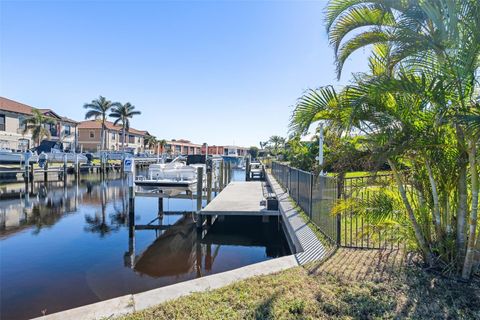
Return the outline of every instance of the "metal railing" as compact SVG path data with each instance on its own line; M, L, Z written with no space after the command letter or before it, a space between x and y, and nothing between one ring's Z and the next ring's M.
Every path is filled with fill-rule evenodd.
M331 209L335 203L337 196L337 185L334 177L318 176L311 173L291 167L287 165L276 162L272 162L272 172L274 176L283 188L286 189L290 196L317 226L322 233L333 242L339 243L337 217L331 214Z
M272 162L272 174L283 188L287 191L290 196L307 215L310 219L327 238L334 243L345 247L366 248L380 248L395 247L399 245L392 237L396 231L395 225L377 229L374 224L369 221L368 215L360 215L355 213L352 206L345 205L334 214L333 209L339 201L366 204L370 198L379 194L383 188L392 188L392 178L391 174L345 178L340 181L334 177L317 175L276 162Z

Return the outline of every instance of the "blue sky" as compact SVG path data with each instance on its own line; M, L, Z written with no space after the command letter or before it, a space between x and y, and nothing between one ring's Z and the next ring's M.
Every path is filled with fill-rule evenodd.
M161 139L186 138L199 143L220 144L255 145L273 135L287 136L287 128L292 106L305 89L331 84L337 85L348 82L351 72L365 69L365 52L359 52L348 61L340 83L336 80L333 49L329 46L324 24L325 1L104 1L2 1L0 7L0 95L40 108L52 108L61 114L77 120L83 120L85 111L81 106L102 94L113 101L132 102L143 114L132 120L132 127L147 130Z

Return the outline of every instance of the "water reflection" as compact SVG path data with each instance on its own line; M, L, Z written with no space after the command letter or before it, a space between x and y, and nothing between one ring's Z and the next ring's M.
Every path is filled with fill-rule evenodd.
M65 216L78 211L79 202L85 205L101 205L94 215L85 215L86 226L84 230L98 233L102 236L119 229L120 225L125 225L125 190L124 181L118 177L111 177L111 180L102 180L97 176L89 176L87 180L72 181L66 184L62 182L54 182L33 184L29 192L25 192L25 185L21 183L5 184L0 186L0 237L6 237L28 228L34 228L31 234L38 234L44 228L52 226ZM115 205L115 212L110 215L109 223L106 218L107 203L112 202L116 203L121 198L122 207L118 208Z
M24 183L0 185L0 280L2 287L0 298L0 319L24 319L39 316L44 309L50 313L131 293L140 292L270 259L288 253L288 247L276 220L266 224L260 221L228 219L221 221L216 221L206 235L197 233L194 222L195 216L190 212L195 205L194 201L186 199L173 199L137 198L135 202L135 213L129 213L126 182L114 175L103 181L98 175L85 175L79 180L67 179L67 183L53 182L46 184L37 183L25 194Z
M85 227L85 231L94 233L98 233L100 237L104 237L110 233L119 230L120 226L125 225L126 221L125 190L124 184L122 179L122 184L120 188L109 188L107 181L101 181L100 183L98 192L99 196L100 210L95 211L95 214L91 215L85 215L85 220L87 224ZM121 198L122 207L118 208L114 205L115 212L109 215L109 221L107 221L107 202L109 198L112 199L113 203L117 203L117 198ZM87 185L87 195L93 197L92 191L94 186L89 182Z

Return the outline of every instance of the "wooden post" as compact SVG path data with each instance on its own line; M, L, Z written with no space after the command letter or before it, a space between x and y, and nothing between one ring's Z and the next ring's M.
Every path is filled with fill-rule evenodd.
M207 204L211 202L212 186L212 168L208 168L207 166Z
M29 162L28 158L26 162L25 160L24 175L25 186L26 188L26 192L28 192L29 176L30 175L29 170Z
M198 166L197 171L197 191L196 189L197 195L197 228L201 228L203 225L203 219L201 214L202 204L203 183L203 168Z
M224 181L223 183L225 188L228 184L228 164L230 163L226 162L225 161L224 170Z
M219 185L219 191L222 191L224 187L224 162L222 159L220 162L218 185Z
M250 180L250 159L248 156L246 160L245 175L245 180L248 181Z
M230 183L232 178L231 179L232 171L231 164L229 161L227 164L227 175L228 179L227 180L227 184L229 184Z
M163 203L163 198L161 195L158 199L158 215L161 216L159 215L163 216L164 212Z
M34 167L33 162L30 166L30 181L33 185L34 179Z
M80 175L80 166L78 156L78 154L76 154L75 157L75 168L76 180L78 180Z
M46 159L45 162L43 169L44 171L44 182L47 182L48 180L48 159Z
M64 159L63 163L64 161L63 168L63 177L64 183L66 183L67 177L67 158L66 154L64 154L64 157L63 161Z

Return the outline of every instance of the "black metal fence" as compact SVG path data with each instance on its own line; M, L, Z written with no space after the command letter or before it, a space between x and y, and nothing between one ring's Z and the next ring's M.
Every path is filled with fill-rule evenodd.
M330 176L316 175L276 162L272 162L272 173L280 184L326 237L336 244L347 247L368 248L380 248L393 247L399 245L393 238L397 227L393 224L379 229L369 220L368 215L359 215L355 213L351 206L345 205L336 209L334 214L333 209L339 201L348 202L367 203L370 198L375 196L383 189L392 187L392 175L384 175L366 176L347 178L340 180Z
M338 217L331 214L331 210L334 205L337 198L337 186L335 178L326 176L317 176L309 172L301 170L276 162L272 162L272 172L274 176L284 189L286 189L290 196L319 228L325 236L335 243L339 243L340 240L338 232Z

